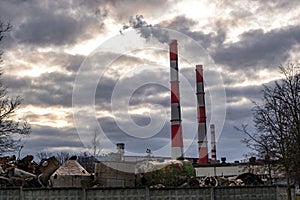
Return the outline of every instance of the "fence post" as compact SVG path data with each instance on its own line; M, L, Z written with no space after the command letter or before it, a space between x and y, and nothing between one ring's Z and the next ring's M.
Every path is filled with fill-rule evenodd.
M20 197L19 195L20 199L20 200L24 200L24 196L23 189L24 188L20 187Z
M275 188L275 200L278 200L278 193L279 189L278 191L278 185L276 185Z
M212 187L210 189L210 198L211 200L215 200L215 189L216 188Z
M150 195L149 188L147 187L145 187L145 200L150 200Z
M86 200L87 199L86 196L86 188L83 188L82 191L82 200Z

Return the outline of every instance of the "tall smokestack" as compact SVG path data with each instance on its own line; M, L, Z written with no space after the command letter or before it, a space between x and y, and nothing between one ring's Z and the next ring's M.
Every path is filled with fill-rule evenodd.
M199 158L198 163L201 164L207 164L208 162L208 158L207 137L206 121L205 102L204 92L203 71L203 66L201 65L196 65L196 90L198 109L198 148Z
M177 40L172 40L169 45L170 57L170 72L171 94L171 133L172 145L171 143L172 148L171 150L172 158L175 159L185 156L183 154L183 139L182 135L181 116L180 99L179 86L178 65L178 59Z
M215 162L216 158L216 147L215 132L215 125L213 124L210 125L211 135L211 149L212 147L211 152L211 160L214 160Z

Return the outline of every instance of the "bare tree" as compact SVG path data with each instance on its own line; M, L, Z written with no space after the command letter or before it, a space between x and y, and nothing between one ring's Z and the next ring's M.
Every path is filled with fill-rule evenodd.
M93 156L97 156L100 155L100 154L102 150L101 146L100 145L100 133L98 129L96 128L95 127L93 136L91 140L91 144L92 152Z
M286 176L288 199L291 200L291 188L292 178L298 176L298 180L299 182L300 157L299 159L300 147L300 73L298 64L288 63L287 65L279 67L280 71L283 76L281 80L275 82L275 85L271 86L264 86L262 102L261 104L254 102L253 115L254 113L254 122L257 133L253 134L249 133L244 124L239 130L245 133L249 137L243 141L259 155L264 155L269 161L275 160L282 166Z
M70 158L70 154L67 152L62 152L64 151L57 153L56 156L55 156L58 161L62 164Z
M51 152L41 151L37 153L36 152L36 156L41 162L42 159L46 159L52 156L53 154Z
M26 123L21 123L15 120L15 112L20 106L22 99L20 96L14 97L13 98L9 97L7 93L7 88L3 84L1 80L0 81L0 155L5 152L11 152L16 151L19 147L20 139L17 139L14 137L16 134L25 135L30 133L30 126ZM0 42L4 39L5 33L11 30L11 24L5 24L0 21ZM4 51L0 50L0 62L2 62L2 55ZM0 68L0 79L3 73Z
M10 23L6 23L6 24L2 21L0 19L0 42L2 41L5 35L5 33L9 32L10 31L12 27ZM0 62L2 62L2 58L1 58L3 54L3 52L4 51L0 50Z

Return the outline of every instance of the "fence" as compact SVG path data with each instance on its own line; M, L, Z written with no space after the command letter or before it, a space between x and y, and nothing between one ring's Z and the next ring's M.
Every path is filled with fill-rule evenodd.
M4 188L0 189L0 200L29 200L33 199L44 200L55 200L57 199L72 200L136 200L142 199L143 200L165 200L169 199L186 200L197 200L195 199L204 200L283 200L287 199L285 187L281 186L246 186L241 187L231 187L209 188L167 188L159 189L137 188L90 188L86 189L76 188L29 189L13 188ZM293 188L293 198L295 200L295 192Z

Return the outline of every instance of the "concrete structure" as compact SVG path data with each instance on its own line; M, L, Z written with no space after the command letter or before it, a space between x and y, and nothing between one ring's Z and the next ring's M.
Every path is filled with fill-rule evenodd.
M200 177L215 176L223 176L227 177L230 176L234 176L239 175L248 171L245 166L209 166L205 167L201 167L195 168L196 173L196 177Z
M171 157L154 156L131 156L127 155L123 157L124 162L137 162L146 161L150 161L154 160L159 161L171 160Z
M95 180L100 186L111 187L134 187L135 185L135 168L136 164L135 163L123 162L119 162L107 161L105 162L96 162L95 165Z
M201 65L196 65L196 92L197 98L198 114L197 119L198 117L198 153L199 155L198 164L207 164L208 162L208 157L207 136L206 118L205 103L204 89L203 72L203 66Z
M91 180L91 175L75 160L68 160L60 166L50 177L50 180L52 187L86 187L89 183Z
M158 199L162 200L173 199L181 199L190 200L194 199L211 200L251 200L278 200L287 199L286 188L282 186L259 186L254 187L249 186L247 187L236 187L204 188L170 188L160 189L138 188L104 188L106 189L92 188L85 189L79 188L66 188L44 189L36 189L4 188L0 190L0 199L22 200L35 199L43 200L54 199L90 200L91 199L104 200L119 199L126 200L135 199L154 200ZM296 197L294 188L292 188L292 199L295 200Z
M170 72L171 94L171 137L172 141L171 146L172 146L171 153L171 157L174 159L185 156L183 154L183 139L182 135L181 116L180 97L179 86L178 65L178 57L177 40L172 40L170 44L169 45L170 51Z

